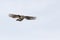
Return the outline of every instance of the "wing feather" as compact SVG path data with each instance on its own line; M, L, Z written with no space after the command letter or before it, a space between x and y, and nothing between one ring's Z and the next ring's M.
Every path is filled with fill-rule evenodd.
M25 19L29 20L33 20L37 18L35 17L29 16L25 16Z
M9 17L15 18L19 18L20 15L10 14L9 13Z

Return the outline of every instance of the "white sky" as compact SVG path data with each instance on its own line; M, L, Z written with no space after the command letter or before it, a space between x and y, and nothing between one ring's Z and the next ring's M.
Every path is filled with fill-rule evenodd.
M60 0L0 0L0 40L60 40ZM29 15L35 16L38 18L35 20L30 21L28 20L24 20L21 22L16 21L16 20L9 17L8 14L10 13L18 14Z

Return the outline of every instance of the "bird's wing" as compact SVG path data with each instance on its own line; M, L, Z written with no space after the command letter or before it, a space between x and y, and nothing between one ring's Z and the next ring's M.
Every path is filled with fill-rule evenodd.
M15 18L19 18L20 15L10 14L9 13L9 17Z
M35 17L29 16L25 16L25 19L29 20L33 20L37 18Z

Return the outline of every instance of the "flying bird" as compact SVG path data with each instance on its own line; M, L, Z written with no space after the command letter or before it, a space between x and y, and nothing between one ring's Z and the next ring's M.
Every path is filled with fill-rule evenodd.
M22 21L24 19L31 20L35 20L36 18L37 17L29 16L19 15L13 14L9 14L9 17L16 18L17 18L16 21Z

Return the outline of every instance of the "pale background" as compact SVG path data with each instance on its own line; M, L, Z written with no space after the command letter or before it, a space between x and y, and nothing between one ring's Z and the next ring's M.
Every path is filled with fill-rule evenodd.
M0 40L60 40L60 0L0 0ZM26 15L36 16L38 18L35 20L30 20L32 21L26 20L21 21L23 22L19 22L14 19L9 17L9 15L8 17L9 13L19 14Z

